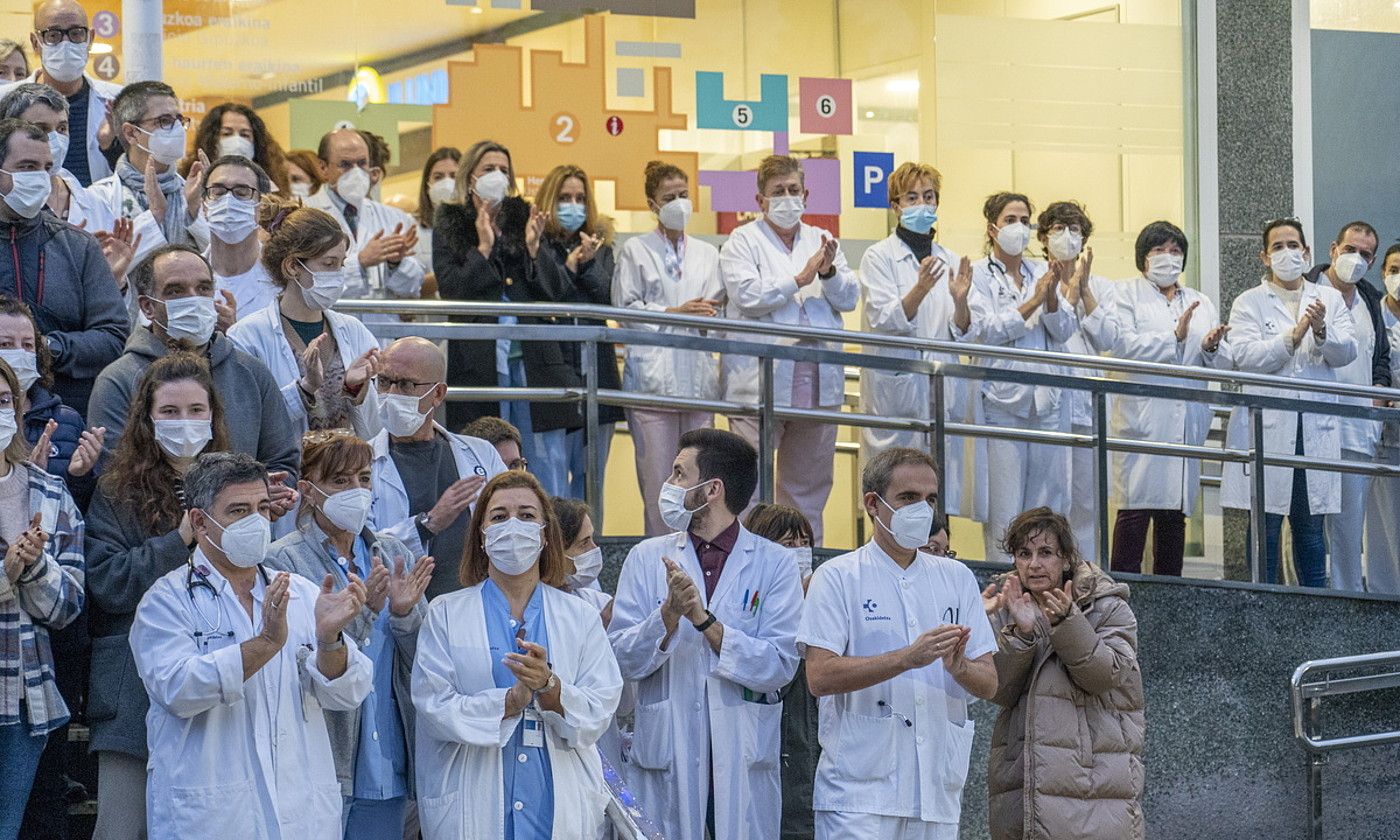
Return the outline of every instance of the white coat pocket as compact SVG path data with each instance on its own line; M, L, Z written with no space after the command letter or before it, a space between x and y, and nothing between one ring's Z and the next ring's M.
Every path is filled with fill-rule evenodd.
M442 796L436 797L421 797L417 800L423 840L453 840L460 834L461 822L459 801L460 792L455 790Z
M295 811L290 814L284 814L286 836L295 840L335 840L340 837L341 817L343 801L339 782L311 784L304 786L302 796Z
M210 840L260 840L269 837L255 817L264 813L256 799L253 783L245 780L224 782L217 785L194 787L170 787L169 792L171 808L167 811L170 821L170 836L185 838L201 837Z
M973 720L968 720L962 725L945 721L946 742L943 754L942 790L935 792L936 809L932 818L940 822L957 823L961 815L961 796L968 773L975 731Z
M672 768L674 748L671 726L671 702L667 700L638 706L635 712L634 734L630 756L631 762L641 768L651 770L666 770Z
M777 768L781 751L780 746L781 721L783 706L779 704L765 704L746 702L741 705L743 711L741 721L743 727L745 759L751 770L771 770Z
M895 737L899 732L897 728L905 728L899 719L892 717L872 717L847 713L840 717L838 745L836 754L841 758L834 762L837 773L852 781L868 781L883 778L890 772L892 758L895 754Z

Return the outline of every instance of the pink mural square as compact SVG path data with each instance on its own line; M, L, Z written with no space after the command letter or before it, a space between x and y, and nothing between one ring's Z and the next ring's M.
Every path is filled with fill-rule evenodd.
M849 135L853 133L853 115L854 107L851 79L803 77L799 79L799 98L800 132L812 134Z

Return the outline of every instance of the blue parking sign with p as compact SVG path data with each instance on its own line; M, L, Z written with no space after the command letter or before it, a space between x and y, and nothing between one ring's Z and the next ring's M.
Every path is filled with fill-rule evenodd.
M894 157L893 153L865 152L856 151L853 156L853 183L854 206L858 208L884 208L889 205L887 181L894 168Z

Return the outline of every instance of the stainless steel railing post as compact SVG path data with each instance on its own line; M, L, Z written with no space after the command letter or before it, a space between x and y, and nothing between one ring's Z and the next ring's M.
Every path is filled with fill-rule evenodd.
M1096 499L1096 544L1099 566L1106 571L1110 568L1109 495L1110 482L1109 467L1107 394L1097 390L1093 395L1093 419L1095 467L1094 484Z
M582 349L582 364L586 388L585 403L585 500L590 510L594 527L601 531L603 527L602 508L603 497L602 478L604 466L602 459L602 445L599 439L598 364L598 343L590 340L584 343Z
M1248 412L1250 427L1250 448L1252 460L1247 466L1251 472L1250 529L1252 536L1252 556L1249 560L1252 570L1252 580L1256 583L1268 581L1268 555L1266 531L1266 515L1263 410L1257 407L1249 407Z
M774 466L776 423L773 409L774 389L774 358L762 356L759 360L759 392L760 402L758 418L758 454L759 458L758 481L759 501L766 503L772 503L774 499Z
M947 467L946 416L945 376L941 373L930 376L930 412L932 421L931 444L930 453L937 464L938 484L938 492L936 510L940 517L946 519L946 489L950 484L946 473ZM961 481L961 475L954 480Z

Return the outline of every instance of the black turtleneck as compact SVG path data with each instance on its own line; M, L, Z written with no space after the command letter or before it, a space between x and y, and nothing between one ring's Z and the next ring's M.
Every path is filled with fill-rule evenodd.
M932 234L921 234L909 230L900 224L896 229L896 234L912 251L917 261L921 262L931 255L932 239Z

